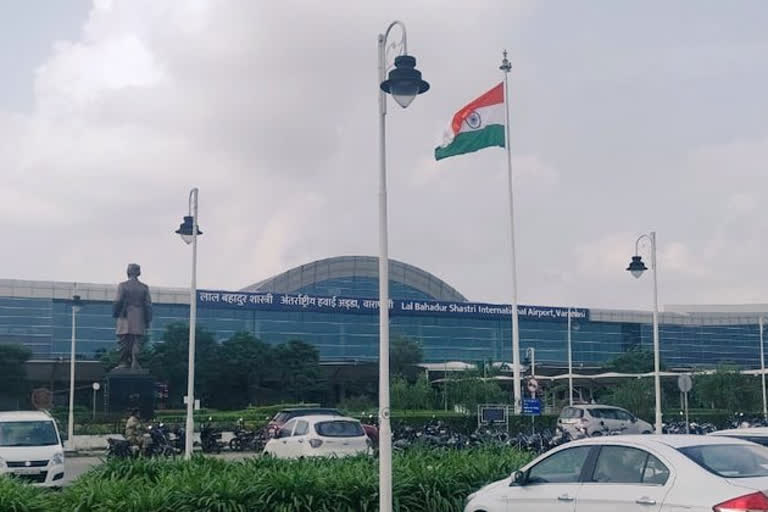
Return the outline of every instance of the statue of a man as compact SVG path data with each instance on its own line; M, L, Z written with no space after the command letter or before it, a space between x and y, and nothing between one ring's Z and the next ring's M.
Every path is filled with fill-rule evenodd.
M137 369L141 368L138 362L137 358L146 330L149 326L152 319L152 307L149 287L137 279L141 272L139 264L131 263L127 269L128 280L119 284L115 301L113 305L113 316L117 319L116 326L116 332L121 353L118 367Z

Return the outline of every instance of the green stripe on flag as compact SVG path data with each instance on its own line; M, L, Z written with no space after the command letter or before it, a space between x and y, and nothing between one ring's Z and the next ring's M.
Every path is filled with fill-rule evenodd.
M504 126L500 124L491 124L480 130L459 133L448 146L435 148L435 159L438 160L449 157L477 151L484 148L493 146L504 147Z

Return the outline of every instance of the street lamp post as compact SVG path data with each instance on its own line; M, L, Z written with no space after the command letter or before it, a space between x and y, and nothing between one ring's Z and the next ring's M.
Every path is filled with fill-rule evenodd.
M68 428L68 441L70 450L74 450L75 446L74 441L74 410L75 388L75 369L76 347L76 318L77 314L80 310L81 304L80 296L74 293L72 297L71 314L72 325L71 330L70 370L69 395Z
M195 364L195 344L197 305L196 275L197 267L197 236L202 235L198 223L198 188L193 188L189 195L189 214L183 217L183 221L176 233L180 235L186 244L192 244L192 264L190 294L189 344L188 353L188 378L186 424L185 429L185 459L190 459L193 451L194 425L193 417L194 411L194 386Z
M626 270L630 272L635 278L640 278L647 268L639 253L639 244L641 240L646 239L650 241L651 247L651 266L653 273L653 294L654 298L653 321L653 336L654 370L655 408L655 434L662 434L661 390L660 381L660 357L658 316L659 312L658 299L657 258L656 235L655 231L648 234L643 234L636 240L635 249L635 254Z
M526 357L529 359L530 363L531 373L531 377L535 379L535 348L533 347L528 347L526 350Z
M765 364L764 341L764 319L762 315L759 319L760 350L761 370L761 386L763 406L763 411L764 419L768 420L768 400L766 394L766 383Z
M92 413L92 419L95 419L96 413L96 403L97 393L100 388L100 383L96 382L92 383L93 396L92 405L93 410Z
M569 397L569 406L573 406L573 378L572 355L572 324L571 309L569 306L568 311L568 322L567 339L568 375Z
M389 378L389 278L387 203L386 165L386 120L387 106L386 95L391 94L400 107L407 108L416 96L429 90L429 84L421 78L421 74L415 67L417 59L407 54L407 38L405 26L401 21L394 21L389 25L384 34L379 34L378 39L379 126L380 149L379 154L379 325L380 334L379 357L379 512L392 512L392 467ZM387 76L387 41L394 26L399 26L402 33L401 43L392 43L390 48L399 49L400 53L394 60L394 67Z

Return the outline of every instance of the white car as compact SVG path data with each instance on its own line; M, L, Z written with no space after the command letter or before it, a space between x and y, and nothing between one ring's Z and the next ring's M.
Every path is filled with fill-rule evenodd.
M765 446L768 446L768 427L754 427L752 428L741 428L722 430L713 432L707 435L716 436L729 437L741 439Z
M264 453L280 458L322 457L342 457L369 453L369 441L359 420L349 417L325 415L301 416L290 420L277 432L276 436L268 441L264 449Z
M563 408L557 422L557 426L573 438L597 436L613 433L630 434L651 434L654 429L652 425L636 417L628 411L619 407L604 405L576 405Z
M56 422L49 414L39 411L16 411L14 412L0 412L0 475L7 474L39 486L57 486L64 476L64 452Z
M542 455L509 477L484 487L467 498L465 512L511 512L515 511L556 512L633 512L637 511L660 512L768 512L768 449L742 440L723 437L684 435L635 435L592 438L571 442Z

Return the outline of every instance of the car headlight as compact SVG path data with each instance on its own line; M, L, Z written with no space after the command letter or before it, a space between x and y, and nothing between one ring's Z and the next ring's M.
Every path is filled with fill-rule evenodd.
M64 463L64 455L62 452L58 452L53 455L53 456L51 460L53 465L59 465Z

